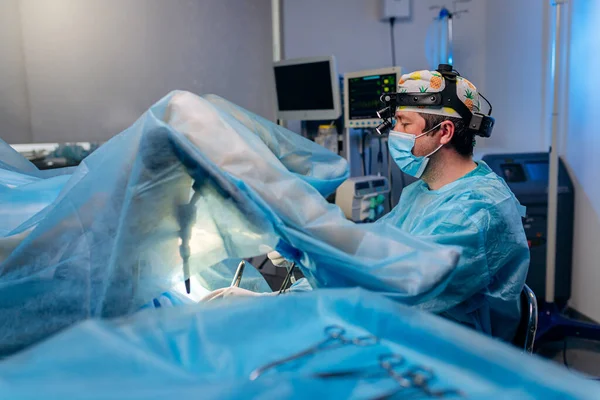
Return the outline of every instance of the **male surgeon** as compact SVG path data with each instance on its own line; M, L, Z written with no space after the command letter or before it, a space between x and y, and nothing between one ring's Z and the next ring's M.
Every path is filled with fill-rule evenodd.
M398 93L409 99L428 94L440 94L444 99L443 105L400 105L395 112L395 124L388 137L390 156L403 172L420 179L403 190L398 205L376 224L392 224L417 237L437 243L461 247L462 254L453 276L447 287L435 298L416 306L487 334L509 341L513 339L520 317L520 296L528 270L529 251L521 219L524 210L506 184L483 161L473 161L473 150L477 131L471 128L473 113L479 113L480 101L476 87L466 79L437 71L424 70L403 75L399 82ZM275 265L281 265L287 261L275 250L268 255Z
M476 132L471 129L462 106L463 116L451 107L399 106L395 114L395 125L388 138L389 154L403 172L420 179L402 190L399 205L376 223L392 224L415 236L441 244L458 246L463 250L456 272L446 289L438 297L418 307L508 341L513 339L520 316L520 296L529 267L529 250L521 219L523 209L503 180L499 177L483 162L472 160ZM448 82L439 71L419 71L401 76L398 93L441 93ZM456 95L471 113L479 112L480 100L476 87L466 79L455 76Z

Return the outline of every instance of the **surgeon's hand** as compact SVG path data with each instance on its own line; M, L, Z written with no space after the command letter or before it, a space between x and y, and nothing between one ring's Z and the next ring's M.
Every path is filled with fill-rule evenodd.
M272 263L277 267L282 267L289 268L291 264L291 262L284 258L279 252L275 251L272 251L267 254L267 256Z
M276 294L276 292L268 293L258 293L237 287L227 287L215 290L204 297L201 301L204 302L210 301L222 298L235 296L238 297L254 297L274 295Z

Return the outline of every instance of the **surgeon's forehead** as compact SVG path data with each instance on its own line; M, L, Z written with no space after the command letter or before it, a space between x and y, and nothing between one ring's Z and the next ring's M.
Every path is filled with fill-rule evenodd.
M414 122L418 114L412 111L405 111L397 110L395 116L396 118L405 121Z

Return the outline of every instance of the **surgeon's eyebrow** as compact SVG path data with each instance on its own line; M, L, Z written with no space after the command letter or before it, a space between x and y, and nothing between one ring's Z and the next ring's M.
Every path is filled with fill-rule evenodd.
M406 115L401 114L399 110L395 115L396 120L409 123L413 122L411 118L410 118Z

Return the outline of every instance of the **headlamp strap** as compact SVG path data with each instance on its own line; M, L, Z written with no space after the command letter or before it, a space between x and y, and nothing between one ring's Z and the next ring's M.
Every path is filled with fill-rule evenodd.
M455 73L452 78L449 77L444 74L445 82L445 86L442 92L443 103L442 106L445 107L449 107L455 110L462 118L466 122L470 124L471 119L473 114L465 104L459 99L457 91L456 78Z

